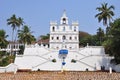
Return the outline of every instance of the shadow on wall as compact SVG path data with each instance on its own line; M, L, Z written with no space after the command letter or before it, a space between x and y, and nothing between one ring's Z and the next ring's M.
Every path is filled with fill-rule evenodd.
M100 66L101 70L106 71L104 70L109 70L110 64L110 62L111 58L106 56L101 57L101 60L99 62L99 66L100 64L99 68Z

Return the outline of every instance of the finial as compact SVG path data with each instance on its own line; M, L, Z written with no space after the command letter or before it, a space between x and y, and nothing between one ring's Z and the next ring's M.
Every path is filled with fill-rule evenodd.
M64 11L65 12L66 12L65 8Z
M63 13L63 17L66 17L66 10L64 9Z

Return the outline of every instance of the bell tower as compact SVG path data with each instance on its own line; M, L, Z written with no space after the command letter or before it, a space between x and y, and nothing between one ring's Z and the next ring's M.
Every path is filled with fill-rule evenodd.
M67 24L68 26L68 17L66 16L66 12L65 9L61 18L60 24Z

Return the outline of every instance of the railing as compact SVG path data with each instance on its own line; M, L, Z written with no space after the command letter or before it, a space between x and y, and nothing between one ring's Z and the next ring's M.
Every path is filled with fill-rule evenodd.
M1 49L0 47L0 51L19 51L21 49L15 49L17 48L12 49L8 48L3 48Z

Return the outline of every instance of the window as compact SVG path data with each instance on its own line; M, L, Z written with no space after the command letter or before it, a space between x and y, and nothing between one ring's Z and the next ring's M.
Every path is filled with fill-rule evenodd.
M75 35L75 40L77 40L77 37Z
M76 27L74 27L74 31L76 31Z
M67 48L66 44L65 47L66 48Z
M56 49L59 49L59 47L56 47Z
M64 36L63 34L63 40L67 39L66 38L65 34Z
M65 31L65 27L63 27L63 31Z
M63 24L66 24L66 18L63 18Z
M55 27L53 25L52 30L53 31L55 31Z
M57 37L57 40L59 40L59 37Z
M51 37L52 41L54 38L55 37Z
M72 37L68 38L71 40L72 40Z

